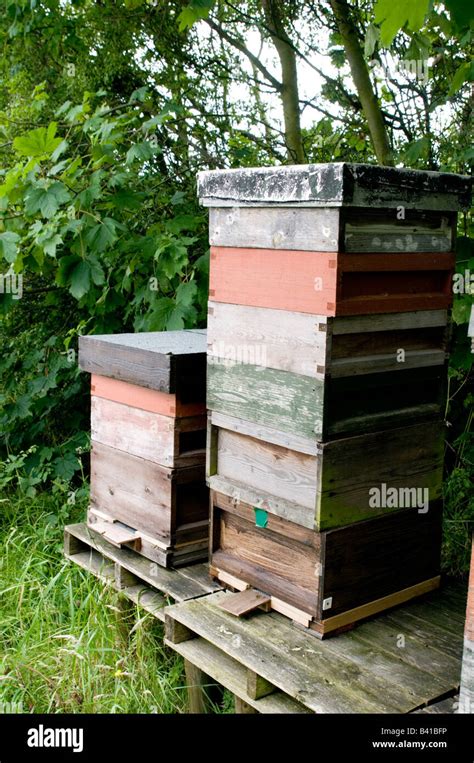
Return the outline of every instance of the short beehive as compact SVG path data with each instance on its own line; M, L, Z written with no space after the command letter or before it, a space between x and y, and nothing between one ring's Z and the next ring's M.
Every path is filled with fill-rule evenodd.
M205 452L205 330L80 337L79 367L91 373L91 493L88 524L118 546L128 546L164 566L175 566L206 557L209 519L208 494L204 476Z

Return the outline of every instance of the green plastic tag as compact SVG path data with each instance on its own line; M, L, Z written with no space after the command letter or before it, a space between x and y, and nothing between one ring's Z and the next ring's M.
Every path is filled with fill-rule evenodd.
M254 507L255 515L255 523L257 527L266 528L268 521L268 515L267 511L256 507Z

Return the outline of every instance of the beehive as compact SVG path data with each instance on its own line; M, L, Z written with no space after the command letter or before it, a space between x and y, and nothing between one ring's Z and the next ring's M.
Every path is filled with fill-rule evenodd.
M165 566L175 566L206 557L209 518L208 491L205 482L205 357L206 333L200 330L80 337L79 363L82 369L91 373L91 493L88 524L117 546L130 546L145 556Z
M276 598L278 606L306 612L308 623L322 634L374 612L423 592L439 582L442 474L451 288L457 210L470 204L470 179L463 176L345 164L214 171L199 174L200 202L210 208L211 261L208 330L208 480L213 497L212 571L234 589L252 585ZM408 497L418 505L372 500L373 489ZM305 598L300 595L304 577L312 582ZM379 549L387 549L387 568L380 564ZM357 562L351 555L355 543L361 552ZM386 582L378 588L375 576Z

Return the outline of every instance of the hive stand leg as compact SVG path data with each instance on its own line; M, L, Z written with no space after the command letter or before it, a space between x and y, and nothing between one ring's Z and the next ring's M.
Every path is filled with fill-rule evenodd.
M246 702L236 695L234 695L235 705L235 714L258 714L258 711Z
M188 712L191 714L201 714L210 712L213 698L213 690L215 688L213 679L185 658L184 662L188 699Z

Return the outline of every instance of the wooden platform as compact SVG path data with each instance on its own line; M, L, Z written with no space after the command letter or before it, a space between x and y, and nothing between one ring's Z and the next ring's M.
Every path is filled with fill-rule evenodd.
M185 658L186 662L204 674L203 683L209 683L209 676L236 695L236 711L271 713L411 713L430 707L455 695L459 687L465 611L465 591L462 585L449 584L437 592L364 623L352 631L322 642L275 612L260 612L246 619L237 619L217 606L228 593L221 592L166 608L166 643ZM452 707L449 701L439 707Z
M211 582L206 564L194 564L177 570L164 568L127 548L120 549L107 542L102 536L89 529L85 523L66 526L64 533L65 557L121 592L128 598L139 605L159 619L164 622L164 607L171 602L184 602L191 599L201 597L219 590L219 585Z

